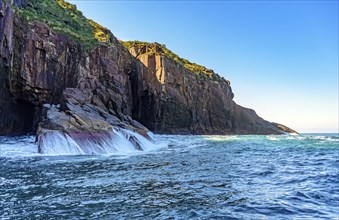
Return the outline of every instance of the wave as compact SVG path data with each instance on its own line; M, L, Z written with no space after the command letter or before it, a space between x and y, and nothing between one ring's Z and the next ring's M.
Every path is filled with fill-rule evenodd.
M35 136L18 136L16 137L0 137L0 157L15 157L30 156L34 156L39 155L37 150L37 146L35 142Z
M0 137L0 157L35 156L81 155L106 155L127 156L152 152L177 150L181 151L199 147L209 146L210 143L219 144L226 142L233 143L237 142L244 143L251 143L270 146L276 146L277 143L280 146L294 146L294 148L309 147L338 148L339 136L313 135L300 135L296 136L286 135L247 135L243 136L239 135L205 135L201 136L189 135L156 135L150 132L144 135L124 129L114 129L107 132L87 133L83 132L79 133L70 133L66 134L58 131L54 131L46 132L42 140L36 143L34 136L8 137Z
M112 131L102 132L92 132L68 133L68 134L57 131L48 132L39 138L39 152L45 155L90 155L113 154L121 155L130 154L141 152L153 151L165 147L164 143L157 143L153 134L144 136L126 129L112 129Z
M234 135L204 135L204 137L203 135L204 139L211 141L219 142L220 141L238 140L239 138L238 136Z
M7 137L0 138L0 157L27 156L49 156L72 155L126 155L141 154L147 152L154 151L168 147L165 142L158 141L153 133L149 132L144 136L126 129L114 129L111 131L106 132L78 133L71 133L67 134L60 131L48 131L38 138L37 143L34 136L16 137L7 138Z

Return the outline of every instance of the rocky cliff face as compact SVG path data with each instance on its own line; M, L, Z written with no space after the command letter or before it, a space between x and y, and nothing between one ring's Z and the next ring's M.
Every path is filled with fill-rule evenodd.
M85 49L83 45L65 34L58 33L50 28L45 22L35 21L29 22L22 17L17 15L11 4L0 1L0 134L34 133L38 130L60 130L70 133L88 131L92 132L89 136L94 137L93 132L100 132L115 127L133 130L146 134L149 129L158 133L189 134L277 134L282 133L281 129L257 116L253 110L241 107L232 101L233 95L229 82L219 77L212 80L198 75L189 70L177 62L163 55L160 48L156 48L158 53L151 54L143 52L144 48L134 46L129 48L130 52L118 42L118 40L111 34L107 43L100 43L95 47L89 50ZM34 7L34 2L18 0L13 2L18 7ZM146 128L136 121L142 122Z
M1 63L1 76L0 90L2 95L0 99L0 134L9 134L38 133L39 152L44 153L46 141L58 136L65 138L72 138L80 147L85 143L98 146L117 136L113 131L123 133L124 129L137 132L147 138L148 129L130 117L132 110L132 97L129 77L133 63L132 57L126 49L112 36L109 40L109 44L100 44L92 50L86 50L81 43L77 42L65 35L53 32L46 23L37 21L28 22L20 16L16 16L12 5L1 3L1 11L5 11L1 18ZM138 141L133 135L126 134L126 139L130 141L136 149L142 150Z
M132 55L133 55L145 65L143 71L138 71L144 74L139 74L134 93L137 98L133 110L133 117L140 121L152 130L159 133L204 134L277 134L282 132L275 126L259 117L253 110L241 107L233 101L234 94L232 92L229 81L217 76L213 76L210 78L203 73L197 74L189 70L179 63L167 57L162 48L159 44L142 44L134 44L129 48ZM145 47L154 47L152 50ZM156 51L151 53L148 51Z
M132 101L129 74L131 70L131 55L114 39L111 40L117 42L111 46L107 46L101 45L89 52L85 51L80 44L68 38L67 36L53 33L45 23L37 22L22 25L23 21L19 19L15 23L16 26L15 37L16 48L14 52L15 62L12 67L11 80L11 86L12 94L16 97L23 97L29 102L37 105L45 103L55 104L59 104L63 91L67 88L77 88L81 90L90 90L93 94L88 102L118 114L130 115L132 110Z
M38 122L34 122L35 116L39 112L34 104L27 102L24 98L18 97L14 97L11 91L11 79L13 71L14 56L14 19L15 11L10 4L0 1L0 134L13 134L31 132Z

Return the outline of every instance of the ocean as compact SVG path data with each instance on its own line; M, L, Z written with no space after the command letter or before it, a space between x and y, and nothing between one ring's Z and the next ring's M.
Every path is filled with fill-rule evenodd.
M113 151L105 154L91 155L63 155L62 150L46 155L38 154L34 136L8 137L0 137L0 219L339 219L339 134L303 134L292 136L288 135L203 136L154 135L156 140L146 151L120 150Z

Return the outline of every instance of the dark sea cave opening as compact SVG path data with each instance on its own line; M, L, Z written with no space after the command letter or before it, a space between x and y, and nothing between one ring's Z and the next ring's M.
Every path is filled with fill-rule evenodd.
M2 125L0 130L0 134L5 135L31 135L36 133L38 126L41 121L43 117L43 108L28 102L20 100L16 100L10 105L6 105L2 106L2 112L1 117Z

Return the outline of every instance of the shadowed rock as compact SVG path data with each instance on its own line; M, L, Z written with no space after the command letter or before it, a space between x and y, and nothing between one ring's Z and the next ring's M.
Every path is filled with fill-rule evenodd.
M258 116L253 110L239 106L233 100L234 95L230 86L230 82L222 78L214 75L210 78L203 74L198 74L191 71L169 57L162 51L163 49L159 44L139 43L132 45L130 51L135 57L141 61L143 65L139 66L140 70L136 72L132 82L134 86L133 95L138 98L134 100L133 117L143 123L150 129L158 133L187 134L281 134L285 131ZM147 47L151 47L153 52L151 53ZM143 72L142 76L138 75L137 72Z

